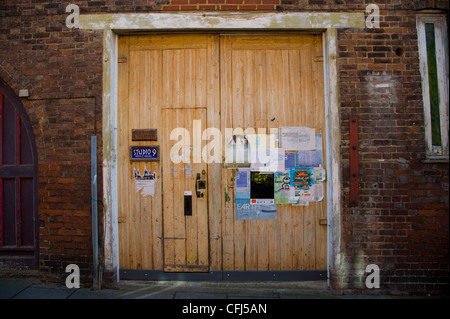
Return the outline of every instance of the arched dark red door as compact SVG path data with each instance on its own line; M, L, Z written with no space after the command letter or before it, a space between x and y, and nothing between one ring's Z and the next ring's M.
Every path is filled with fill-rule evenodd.
M15 264L23 264L35 269L38 264L38 250L39 244L38 231L37 160L37 154L34 134L29 119L21 101L11 89L0 79L0 263Z

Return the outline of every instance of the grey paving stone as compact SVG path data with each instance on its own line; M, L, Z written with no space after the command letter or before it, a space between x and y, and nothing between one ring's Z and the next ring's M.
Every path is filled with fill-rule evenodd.
M13 299L66 299L76 291L74 289L70 289L64 286L60 285L51 285L33 284L16 295Z
M228 294L228 299L279 299L279 295L263 295L265 294L257 295L244 295L234 294L230 294L229 296Z
M175 296L175 299L226 299L227 295L225 294L208 293L198 292L177 292Z
M26 288L37 282L37 280L30 279L14 278L0 278L0 299L8 299L12 298Z
M69 299L116 299L120 298L120 292L116 290L109 289L105 290L93 290L89 288L79 288L81 289L76 289L73 294L69 296Z

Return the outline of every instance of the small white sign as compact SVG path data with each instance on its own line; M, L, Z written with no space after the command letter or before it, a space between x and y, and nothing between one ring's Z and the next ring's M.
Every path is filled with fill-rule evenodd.
M184 196L192 196L192 191L184 191Z

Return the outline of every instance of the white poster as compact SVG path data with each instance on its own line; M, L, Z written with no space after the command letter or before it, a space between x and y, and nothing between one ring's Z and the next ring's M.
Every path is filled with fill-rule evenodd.
M144 169L144 174L142 175L140 174L139 169L134 168L135 187L135 191L136 193L141 192L141 195L145 197L148 196L155 196L155 192L156 172L152 173L148 171L146 167Z
M315 132L315 128L299 127L280 127L279 130L280 148L283 148L285 150L316 150Z
M285 171L285 157L284 150L277 148L256 148L258 149L253 149L252 156L251 171L258 171L262 173L267 172Z

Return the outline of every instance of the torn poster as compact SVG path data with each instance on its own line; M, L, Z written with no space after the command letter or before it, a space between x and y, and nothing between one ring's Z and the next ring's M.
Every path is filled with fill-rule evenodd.
M144 174L142 175L140 174L139 169L134 168L135 187L135 191L136 193L141 192L141 195L145 197L148 196L155 196L155 192L156 172L152 173L148 171L146 167L144 167Z
M299 189L291 187L290 192L289 198L292 199L291 203L295 205L302 205L302 206L306 203L313 201L320 201L324 198L323 191L323 184L324 183L321 182L313 184L308 188L310 189Z
M275 175L275 191L274 196L275 200L275 204L289 204L290 190L290 175L289 171L285 171L283 172L276 172Z
M193 164L189 163L185 165L182 169L184 173L186 178L191 177L193 176L193 172L192 165Z
M299 127L280 127L279 132L280 148L287 150L313 150L316 148L315 141L315 128Z
M324 167L314 167L313 170L313 174L315 182L317 182L324 181L326 178L326 174L324 169L322 168Z

